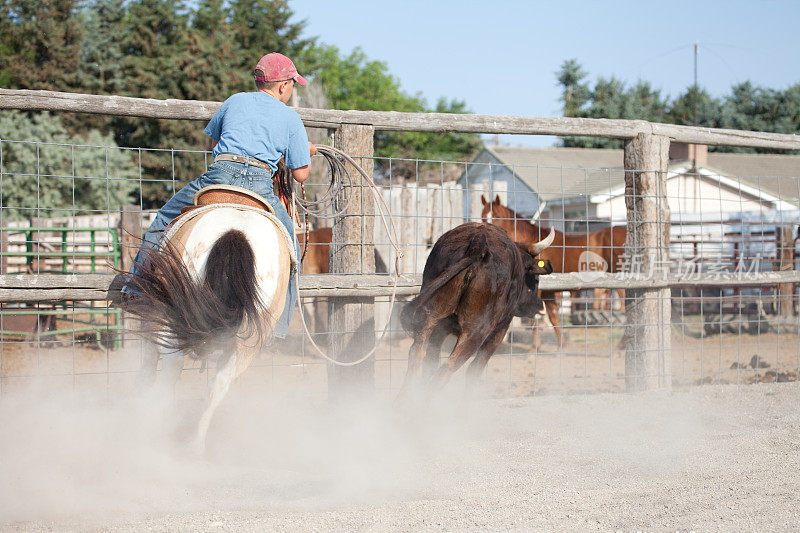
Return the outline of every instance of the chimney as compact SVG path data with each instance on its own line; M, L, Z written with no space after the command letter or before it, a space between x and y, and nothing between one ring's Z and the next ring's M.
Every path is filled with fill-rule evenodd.
M690 144L678 142L670 142L669 157L670 161L678 161L687 160L691 161L694 168L706 166L708 162L708 149L707 145L695 144Z

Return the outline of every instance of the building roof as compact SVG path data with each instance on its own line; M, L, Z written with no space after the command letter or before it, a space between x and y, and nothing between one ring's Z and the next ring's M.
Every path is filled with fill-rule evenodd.
M616 189L624 182L622 150L571 148L534 148L499 146L487 146L486 150L499 161L509 167L514 174L544 200L549 201L594 194Z
M800 155L770 154L724 153L712 152L708 154L708 163L704 168L732 178L738 178L742 183L771 194L786 201L797 203L800 198Z
M498 146L489 146L484 149L495 158L510 168L513 173L544 200L552 201L612 192L624 186L623 149L611 149L561 148L557 147L537 148ZM800 156L776 154L722 153L712 151L708 156L708 165L701 165L705 176L717 174L729 178L750 188L759 190L786 201L797 203L800 198ZM691 161L670 161L669 171L685 171L691 168Z

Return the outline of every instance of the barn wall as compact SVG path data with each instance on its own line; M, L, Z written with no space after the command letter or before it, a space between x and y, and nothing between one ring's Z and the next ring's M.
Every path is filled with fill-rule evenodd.
M772 205L746 194L716 184L689 174L684 174L671 178L667 182L667 192L668 202L671 213L697 213L706 212L710 213L729 212L758 211L766 208L771 209ZM610 218L615 221L625 216L625 202L624 197L620 195L609 200L598 204L596 213L599 218Z

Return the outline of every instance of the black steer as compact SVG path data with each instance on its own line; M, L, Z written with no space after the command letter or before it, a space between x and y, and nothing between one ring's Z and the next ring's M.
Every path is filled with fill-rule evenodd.
M481 373L505 334L514 316L531 317L541 310L542 305L538 297L538 276L553 272L549 261L535 258L554 241L553 231L543 240L534 244L514 243L504 230L491 224L467 223L453 229L441 236L432 249L425 266L421 291L404 309L401 316L403 327L415 339L410 349L404 392L412 385L424 360L433 368L438 364L442 341L450 334L459 337L450 356L436 371L430 382L431 389L441 388L453 373L475 353L475 358L468 370L468 380L475 380Z

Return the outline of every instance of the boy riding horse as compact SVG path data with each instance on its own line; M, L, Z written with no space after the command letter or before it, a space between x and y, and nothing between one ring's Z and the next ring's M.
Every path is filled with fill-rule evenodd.
M270 205L291 236L295 235L293 222L286 209L273 191L273 180L282 156L294 180L302 184L309 175L310 157L316 154L316 148L310 143L299 115L287 105L296 82L305 87L307 81L300 76L291 60L280 53L270 53L260 59L253 72L257 92L235 93L223 103L204 130L205 134L212 138L214 162L204 174L181 189L160 209L145 235L141 248L131 269L132 274L138 273L150 250L157 246L170 222L180 214L183 207L192 205L195 193L204 187L220 184L244 187L262 196ZM285 338L296 299L296 271L290 277L285 306L273 332L274 337ZM121 291L133 298L136 294L136 289L128 284ZM295 250L299 245L295 237Z

